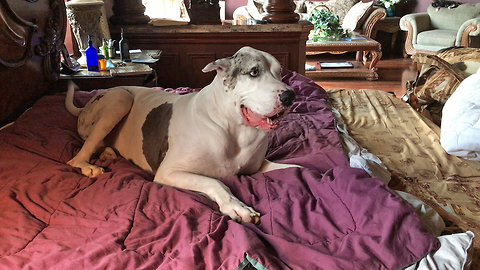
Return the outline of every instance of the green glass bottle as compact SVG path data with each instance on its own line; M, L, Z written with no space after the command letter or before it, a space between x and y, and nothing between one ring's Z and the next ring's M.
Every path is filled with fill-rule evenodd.
M101 50L101 54L105 57L106 60L109 60L110 59L109 54L109 48L108 48L106 40L104 39L102 42Z
M129 44L127 39L125 38L124 34L124 30L122 27L121 32L121 38L119 42L119 47L121 60L125 62L129 62L131 61L130 57L129 48Z

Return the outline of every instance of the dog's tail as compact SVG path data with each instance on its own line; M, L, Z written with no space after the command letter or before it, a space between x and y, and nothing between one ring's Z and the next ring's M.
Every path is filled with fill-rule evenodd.
M73 102L74 95L74 91L78 89L78 87L72 80L68 81L68 90L66 95L65 104L67 110L73 115L78 116L80 113L82 109L75 106Z

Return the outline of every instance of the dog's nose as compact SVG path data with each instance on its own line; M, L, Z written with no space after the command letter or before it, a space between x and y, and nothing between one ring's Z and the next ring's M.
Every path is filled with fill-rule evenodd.
M280 100L283 106L290 106L292 105L294 101L296 96L293 90L287 90L280 94Z

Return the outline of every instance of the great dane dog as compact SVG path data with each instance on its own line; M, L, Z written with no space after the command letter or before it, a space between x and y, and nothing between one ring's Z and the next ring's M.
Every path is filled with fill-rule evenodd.
M287 114L295 98L294 92L280 80L281 67L278 61L270 54L248 47L243 47L231 57L219 59L205 66L203 72L217 71L215 79L201 91L184 95L179 95L145 87L121 86L109 89L98 94L90 100L84 108L77 108L73 103L74 90L78 87L72 82L69 83L65 104L68 111L72 114L78 116L78 133L86 141L78 153L68 164L81 169L82 174L92 178L104 172L103 168L90 164L91 155L103 150L102 156L114 157L118 154L131 161L141 168L154 174L154 182L202 193L219 205L220 211L238 222L251 222L257 224L260 220L260 214L236 198L226 186L216 179L239 174L251 174L295 166L270 162L265 159L267 147L267 133L279 127L279 119Z

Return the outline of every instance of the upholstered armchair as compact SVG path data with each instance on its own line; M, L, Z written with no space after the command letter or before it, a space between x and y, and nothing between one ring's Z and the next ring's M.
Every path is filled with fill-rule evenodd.
M408 14L402 17L400 21L400 28L407 33L405 44L405 54L412 55L419 53L433 54L442 49L454 46L472 47L471 40L480 38L480 3L478 4L462 4L455 8L435 8L429 5L427 12L421 13Z

